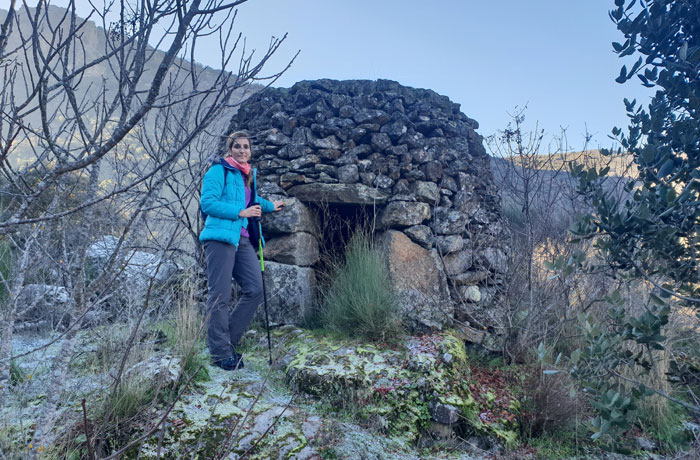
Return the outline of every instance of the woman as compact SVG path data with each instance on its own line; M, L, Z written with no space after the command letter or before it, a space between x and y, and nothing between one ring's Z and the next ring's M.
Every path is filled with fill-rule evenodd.
M263 297L262 277L259 263L247 229L249 218L259 218L263 212L278 212L285 206L283 201L270 202L256 195L256 170L250 166L251 148L249 136L243 132L234 132L227 140L227 150L224 158L210 168L203 178L201 193L201 208L206 217L204 228L199 236L204 248L209 290L207 305L208 320L207 343L213 363L222 369L233 370L243 366L241 355L236 352L235 347L248 326ZM233 311L229 312L232 289L232 274L242 289L242 294Z

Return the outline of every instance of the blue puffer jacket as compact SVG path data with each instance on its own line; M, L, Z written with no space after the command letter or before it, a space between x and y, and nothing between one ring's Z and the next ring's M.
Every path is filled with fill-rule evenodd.
M239 217L239 213L246 207L243 176L240 171L223 162L211 167L203 178L200 202L202 211L207 215L204 227L199 237L200 242L211 241L218 241L238 246L242 227L247 227L248 219ZM274 204L256 195L256 169L252 169L253 181L251 192L253 201L260 205L263 212L270 212L274 211ZM224 181L224 174L227 174L226 181ZM224 168L229 169L227 173Z

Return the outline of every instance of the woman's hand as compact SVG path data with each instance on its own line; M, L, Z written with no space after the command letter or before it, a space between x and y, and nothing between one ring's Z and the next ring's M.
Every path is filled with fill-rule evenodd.
M273 203L274 207L273 212L277 212L283 209L286 205L287 204L283 201L274 201Z
M262 211L260 205L254 205L247 208L246 208L239 212L239 217L245 218L256 217L260 217L262 213Z

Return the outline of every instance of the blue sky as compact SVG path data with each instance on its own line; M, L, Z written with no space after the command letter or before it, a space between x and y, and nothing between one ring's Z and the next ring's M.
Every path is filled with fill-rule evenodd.
M393 79L405 85L432 89L461 104L463 113L479 121L481 135L489 135L506 126L515 107L527 105L526 123L531 129L535 122L548 133L557 134L563 126L573 149L582 147L586 130L594 135L594 145L609 146L608 134L613 126L627 126L622 98L648 99L652 94L633 80L622 86L614 81L624 61L612 52L611 41L624 41L607 15L614 5L613 0L478 0L439 0L427 1L405 0L254 0L240 7L239 18L242 31L246 33L249 47L266 48L270 35L280 36L288 31L288 39L272 68L278 67L298 49L302 51L291 69L275 85L287 87L300 80L321 78L348 79Z
M464 113L480 123L480 134L487 136L506 126L515 108L527 105L526 127L533 129L535 122L551 136L566 128L571 150L582 149L586 130L594 136L591 147L610 146L608 135L613 126L627 126L622 98L648 100L652 93L633 80L623 85L614 82L624 61L612 52L611 41L624 41L607 15L614 0L432 0L251 0L239 7L238 28L247 38L247 47L265 51L271 38L288 32L288 39L268 66L269 72L278 71L300 49L300 56L275 85L287 87L301 80L322 78L345 79L392 79L408 86L430 88L460 104ZM218 54L207 55L205 47L200 47L199 62L216 67Z

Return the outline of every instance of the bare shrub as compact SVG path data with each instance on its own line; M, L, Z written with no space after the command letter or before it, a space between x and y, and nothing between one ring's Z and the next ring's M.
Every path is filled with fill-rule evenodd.
M547 144L549 137L535 125L534 131L527 131L525 127L525 109L516 109L511 122L504 131L486 141L493 157L492 168L495 179L501 190L504 221L511 237L508 282L501 290L501 295L509 310L503 328L507 336L505 353L510 359L525 362L533 349L543 342L564 351L574 348L577 335L576 315L601 303L612 283L604 276L596 273L578 274L564 278L554 276L548 263L559 257L567 258L580 252L589 253L591 243L572 242L568 231L577 214L584 211L584 204L577 194L575 180L568 171L572 162L594 163L599 165L612 164L620 175L617 182L606 185L612 191L621 190L619 184L625 181L626 168L631 159L620 157L602 157L597 150L587 150L585 144L581 152L571 152L565 130Z
M562 430L569 431L573 425L579 421L586 411L581 400L572 392L573 383L566 373L544 374L544 369L538 365L534 367L528 367L522 389L523 393L521 401L522 405L519 419L521 431L525 437L530 438Z
M161 303L172 306L174 297L160 291L158 277L168 260L179 258L188 265L197 260L198 220L188 217L196 212L197 191L207 155L218 150L231 113L256 81L273 82L282 72L262 76L263 67L284 40L273 38L268 49L253 57L235 33L236 8L244 1L207 0L151 2L122 1L91 4L91 17L99 27L77 16L76 1L69 2L67 9L49 7L48 2L38 2L37 8L19 7L12 1L0 34L0 182L0 232L8 246L9 269L0 270L2 289L7 294L0 304L0 405L17 397L8 385L12 360L39 353L56 343L61 349L45 363L49 368L41 378L46 391L25 457L34 458L51 442L68 401L75 401L68 390L71 362L82 344L79 331L108 308L117 310L113 317L125 321L129 329L119 355L111 364L106 414L130 412L119 396L142 392L141 385L133 384L126 372L137 355L144 324ZM12 353L15 328L26 306L16 301L27 284L39 282L62 286L73 300L63 330L53 331L49 343L20 355ZM144 251L157 261L138 290L122 281L135 250ZM204 36L218 36L221 70L211 70L195 63ZM88 247L106 234L118 242L98 265L88 263ZM95 430L95 438L86 442L96 448L107 439L111 414ZM164 52L151 46L164 46Z

